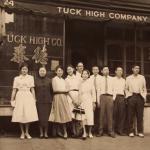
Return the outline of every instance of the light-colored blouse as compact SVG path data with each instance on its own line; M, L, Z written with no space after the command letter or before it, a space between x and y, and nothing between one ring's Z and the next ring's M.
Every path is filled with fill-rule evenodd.
M62 78L57 77L59 76L55 76L52 80L52 87L54 92L66 92L67 90L67 86L66 81Z
M70 76L69 74L65 80L67 85L67 88L70 90L78 90L79 88L80 81L79 80L75 75Z
M29 89L35 86L34 84L34 80L33 76L29 75L24 75L26 76L20 75L14 78L13 88L15 89L22 90L31 90Z

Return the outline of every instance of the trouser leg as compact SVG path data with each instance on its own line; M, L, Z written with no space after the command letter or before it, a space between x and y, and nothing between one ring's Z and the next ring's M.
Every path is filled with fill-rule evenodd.
M130 96L132 97L128 98L128 114L129 128L129 133L133 133L134 131L133 124L134 124L135 110L136 101L135 96Z
M137 100L136 106L136 110L137 122L137 129L138 133L143 133L143 118L144 104L144 99L139 95L138 95L136 100Z
M103 132L104 124L105 111L105 107L106 103L105 96L101 95L100 100L100 108L98 109L100 109L99 113L100 111L99 118L99 132L103 133L101 132Z
M113 131L113 108L114 106L112 96L107 96L106 103L107 101L106 108L107 120L108 128L108 132L111 134Z
M118 131L119 133L123 133L124 127L126 116L126 106L124 97L122 96L123 97L119 97L118 108Z

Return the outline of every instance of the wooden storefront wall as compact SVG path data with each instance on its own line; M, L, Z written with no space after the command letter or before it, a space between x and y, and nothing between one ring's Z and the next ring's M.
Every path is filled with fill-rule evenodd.
M30 60L26 62L29 64L30 74L34 75L37 70L38 66L32 59L33 55L34 55L34 51L38 46L42 49L44 45L44 37L45 39L46 47L48 55L48 63L46 66L49 72L48 73L50 77L53 74L55 65L59 64L63 66L64 54L63 42L64 30L64 20L60 18L49 17L38 15L29 14L23 13L14 13L14 22L12 22L4 24L5 26L5 34L3 37L3 43L0 47L0 100L0 104L3 104L10 100L11 92L12 88L13 80L14 77L19 74L18 68L18 64L11 61L11 59L13 56L14 51L14 47L20 46L18 45L22 43L23 46L26 46L25 53L26 51L26 55L29 59ZM6 21L5 19L4 22ZM20 40L23 39L25 40Z
M70 60L71 50L68 51L65 39L66 39L66 24L65 20L73 19L77 19L93 21L93 20L98 21L100 20L105 22L104 25L104 42L103 47L100 48L104 50L103 63L100 65L106 64L112 67L112 73L117 65L123 66L124 70L126 76L131 73L131 67L134 63L138 63L141 67L142 74L146 75L147 85L148 89L150 89L150 77L149 66L150 62L149 57L150 53L149 46L149 35L150 31L149 24L145 23L141 24L135 23L134 22L126 23L115 20L109 20L108 18L104 18L104 20L100 18L99 19L91 17L80 16L76 16L68 14L58 14L58 4L47 6L52 9L52 13L49 8L49 11L43 3L40 7L48 12L53 14L52 16L48 15L41 15L38 11L37 16L35 12L31 14L28 12L24 11L14 14L14 23L8 23L5 27L6 31L6 35L24 35L38 37L48 37L52 38L59 39L58 45L51 45L47 46L48 56L48 64L47 66L48 70L51 70L51 66L52 60L58 60L64 66L68 63L72 61ZM10 61L13 55L14 46L18 46L20 42L8 42L6 37L4 44L0 48L0 72L1 76L0 85L0 100L2 103L6 100L10 100L10 95L13 79L18 73L18 65ZM26 53L30 60L29 62L32 72L35 71L36 66L33 60L31 59L34 53L34 49L38 46L44 46L41 44L35 44L25 44L26 48ZM24 7L28 8L28 4L24 3ZM100 62L99 57L97 57L97 62ZM112 55L114 50L116 55ZM90 8L90 10L94 10L94 8ZM71 8L75 8L72 5ZM38 9L40 8L38 4ZM80 6L81 10L83 8ZM95 8L97 10L99 9ZM119 57L116 56L119 55Z

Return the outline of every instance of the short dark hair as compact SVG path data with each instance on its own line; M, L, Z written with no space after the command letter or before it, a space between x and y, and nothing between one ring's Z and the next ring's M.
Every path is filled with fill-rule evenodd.
M40 70L42 68L44 68L46 71L46 67L45 66L41 66L37 69Z
M97 65L93 65L92 68L93 69L95 67L99 68L97 69L101 68Z
M27 67L29 70L29 65L28 64L24 62L24 63L21 64L19 68L20 72L23 67Z
M106 65L105 64L102 68L102 70L105 68L110 68Z
M118 68L121 68L123 71L123 67L119 66L118 67L117 66L115 70L116 72Z
M132 68L135 68L137 65L140 69L140 65L136 64L132 65Z
M82 72L81 76L82 78L83 72L87 72L88 76L89 79L90 75L90 71L86 69L85 68Z
M62 69L63 71L63 67L61 65L57 65L59 66L56 66L55 71L59 70L57 69Z
M76 66L78 66L79 63L83 64L83 66L84 66L83 62L78 62Z
M74 66L70 64L66 66L68 67L66 68L70 67L74 69Z

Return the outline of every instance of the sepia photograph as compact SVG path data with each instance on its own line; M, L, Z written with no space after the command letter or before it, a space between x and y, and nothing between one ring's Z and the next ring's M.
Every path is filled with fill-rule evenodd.
M121 150L150 150L150 0L0 0L0 150Z

